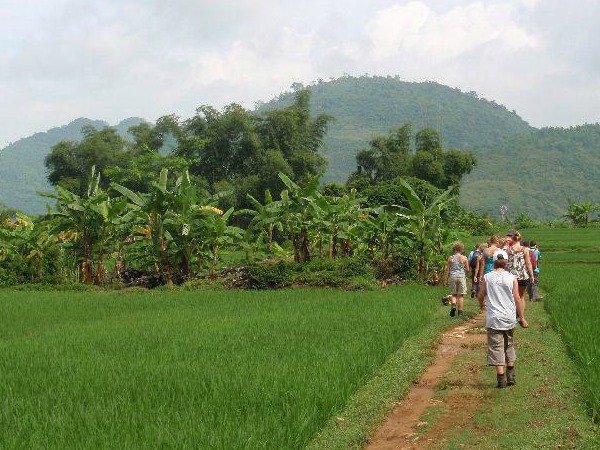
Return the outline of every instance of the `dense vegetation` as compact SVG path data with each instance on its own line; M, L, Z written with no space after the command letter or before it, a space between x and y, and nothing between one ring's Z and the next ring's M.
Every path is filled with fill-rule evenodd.
M600 124L567 128L547 128L508 138L493 145L476 147L473 152L478 156L479 164L463 181L461 202L467 209L475 209L498 216L500 205L508 205L508 216L513 219L523 213L536 218L555 218L561 216L571 202L580 203L591 200L598 203L600 195Z
M326 82L320 81L307 87L311 93L310 111L314 115L324 114L333 118L319 153L329 162L323 180L344 183L357 166L356 155L362 150L367 150L371 141L409 122L415 131L429 127L437 131L447 148L470 151L478 158L478 164L462 182L461 204L465 207L498 217L502 204L507 206L507 217L514 221L522 212L536 219L553 219L562 215L569 202L598 201L599 137L600 125L587 125L565 129L551 128L536 130L523 121L517 114L494 102L479 98L475 92L466 93L435 83L408 83L394 77L365 77L344 77ZM61 141L77 141L82 139L81 126L91 124L99 131L103 124L81 119L67 126L21 140L0 151L0 204L19 209L30 214L44 212L46 202L34 193L49 190L43 161L51 147ZM258 108L260 113L288 107L294 103L295 93L289 92ZM127 119L118 133L132 141L136 137L126 134L126 128L140 123L140 119ZM279 158L267 160L289 175L288 169ZM224 112L216 112L215 119L224 119L218 115L234 117ZM214 113L208 106L204 112ZM491 174L502 174L491 179Z
M514 113L493 102L478 98L475 93L465 93L434 83L408 83L392 77L345 77L331 82L321 82L308 87L311 93L311 111L312 115L327 114L333 118L323 145L319 152L328 162L324 181L333 180L345 182L349 174L356 169L355 156L359 150L367 147L370 140L406 123L412 123L414 131L429 127L439 131L442 139L448 148L470 149L479 144L488 143L500 138L529 130L529 126ZM81 128L85 125L92 125L98 130L107 124L80 119L67 126L40 133L12 144L0 152L0 203L30 214L44 212L45 201L36 196L36 191L47 191L49 187L45 180L47 173L43 162L52 147L61 141L78 141L82 139ZM264 105L257 111L262 112L287 107L294 103L294 93L285 93L277 100ZM140 124L141 119L129 119L123 123L126 127L118 126L119 134L133 140L132 136L125 133L128 127Z
M442 191L429 200L421 198L405 179L394 180L407 206L397 205L376 209L364 206L365 199L358 198L355 191L339 197L319 193L317 175L302 188L281 172L278 177L285 186L275 201L268 192L263 203L249 195L254 208L235 211L232 207L225 211L218 208L219 193L211 195L193 183L187 171L176 179L170 178L168 169L163 168L158 179L151 182L147 192L135 192L117 183L111 183L107 190L101 188L101 177L93 166L87 191L80 195L57 185L58 194L47 194L56 201L56 210L34 220L17 212L15 217L7 213L0 227L0 285L10 285L31 282L52 284L79 281L100 284L123 280L131 269L155 278L154 285L182 282L222 267L222 256L238 253L245 264L275 257L284 260L289 255L296 263L306 263L315 257L330 259L355 257L358 266L376 264L388 275L437 279L444 245L451 236L449 232L458 210L450 189ZM232 220L236 216L247 219L236 225ZM268 287L256 282L253 287ZM280 267L275 264L275 278Z
M402 128L392 130L387 136L377 137L370 142L370 148L359 152L356 157L358 169L348 178L347 187L355 186L359 189L366 184L372 186L401 177L414 177L427 182L436 187L445 189L451 187L458 189L461 180L465 174L469 173L476 164L477 160L471 153L455 149L445 150L439 132L431 128L424 128L413 135L410 124L405 124Z
M474 91L466 93L434 82L405 82L396 77L346 77L325 82L321 81L310 86L312 111L327 113L335 118L324 144L323 155L330 161L325 179L343 182L356 167L355 156L358 151L367 147L370 140L410 122L417 131L428 127L439 131L442 140L448 147L470 150L479 145L487 145L506 137L529 131L531 127L514 112L495 102L480 98ZM284 93L274 100L261 106L260 110L280 107L293 101L293 93Z

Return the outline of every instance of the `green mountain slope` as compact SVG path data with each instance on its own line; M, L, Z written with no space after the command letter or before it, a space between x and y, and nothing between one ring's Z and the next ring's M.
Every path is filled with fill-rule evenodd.
M37 133L29 137L19 140L0 150L0 204L32 214L43 213L48 199L39 196L35 193L42 191L51 191L52 187L47 183L44 159L54 145L63 140L77 141L82 138L81 131L83 126L90 125L98 129L109 126L107 122L80 118L64 126L51 129L46 132ZM139 124L144 119L130 118L119 123L115 127L121 135L125 136L129 127Z
M330 162L325 179L344 182L349 174L356 169L355 156L358 150L365 148L373 137L387 133L393 128L398 128L409 121L416 130L429 126L440 131L446 147L472 150L477 146L491 143L506 137L530 131L532 128L515 113L492 101L481 99L473 92L465 93L434 82L410 83L391 77L346 77L309 86L311 93L311 107L314 113L327 113L336 118L330 129L322 152ZM288 92L261 106L259 110L276 108L292 103L293 93Z
M508 205L508 217L513 219L522 212L536 218L556 218L564 213L570 199L576 201L590 199L600 203L600 125L590 125L568 128L546 128L539 130L531 127L514 112L495 102L481 99L474 92L466 93L432 82L410 83L391 77L346 77L308 87L311 91L311 106L314 113L326 113L335 117L336 121L330 128L323 152L330 162L325 179L343 182L355 168L355 156L358 150L366 147L370 139L410 121L415 130L428 126L440 130L446 148L456 148L472 151L478 158L478 166L463 181L461 192L461 203L466 207L498 217L501 205ZM291 103L294 94L289 92L260 107L266 109L278 107Z
M570 200L579 202L585 200L600 202L600 124L567 128L546 128L506 139L493 145L479 147L475 151L479 159L479 165L463 181L461 192L461 200L464 206L470 209L477 209L495 216L499 216L499 208L505 204L508 208L508 217L513 218L522 213L538 218L554 218L563 215Z
M554 218L563 214L570 199L575 201L588 200L600 202L600 125L588 125L566 129L558 128L534 129L513 112L495 102L481 99L473 92L466 93L433 82L411 83L392 77L345 77L309 86L313 113L327 113L334 117L322 152L330 162L324 181L336 180L343 183L355 168L355 154L373 138L411 121L415 130L428 126L440 130L446 148L470 150L478 157L479 165L463 181L461 201L465 207L498 216L501 205L507 205L509 216L513 218L522 212L536 218ZM37 196L35 192L49 190L43 160L52 146L62 140L79 140L82 125L90 124L98 128L108 125L104 122L79 119L67 125L20 140L0 151L0 203L32 213L44 212L46 199ZM293 100L293 93L287 92L260 106L258 111L290 105ZM124 136L130 126L139 124L142 119L131 118L116 126Z

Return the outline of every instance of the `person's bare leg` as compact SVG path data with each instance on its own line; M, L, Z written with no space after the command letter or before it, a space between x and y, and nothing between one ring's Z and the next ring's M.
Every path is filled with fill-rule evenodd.
M525 309L525 296L526 286L522 286L520 284L518 289L519 297L521 298L523 306L523 309Z

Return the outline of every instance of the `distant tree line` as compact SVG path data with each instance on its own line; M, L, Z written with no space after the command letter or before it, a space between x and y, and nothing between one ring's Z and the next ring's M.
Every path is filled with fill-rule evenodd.
M319 152L333 117L325 114L311 115L309 105L310 90L297 89L294 104L253 114L236 104L227 105L221 112L207 105L199 107L193 117L183 120L174 115L162 116L154 125L142 123L129 129L131 141L121 137L114 128L109 127L98 130L90 126L83 128L83 138L80 142L64 141L53 146L45 161L50 183L80 195L84 194L89 184L89 176L92 166L104 176L100 180L110 180L135 191L148 191L157 173L166 168L171 174L179 174L187 170L193 183L208 192L221 192L220 207L246 208L250 206L248 194L259 201L264 201L264 191L279 192L284 187L278 174L282 173L302 187L316 176L320 178L326 170L327 161ZM410 123L372 140L369 147L356 155L357 171L351 174L345 186L331 184L322 186L325 192L339 196L353 188L372 199L382 199L376 192L378 184L389 183L397 177L411 177L428 183L429 187L444 190L452 186L456 193L461 179L477 162L471 153L454 149L444 150L439 132L431 128L425 128L413 134ZM400 195L393 203L403 203Z
M133 190L148 191L158 171L166 167L171 173L182 173L186 168L195 184L211 192L231 192L222 202L241 207L248 206L246 193L261 199L266 188L276 192L284 187L277 173L281 172L299 184L304 184L315 175L322 176L328 163L318 152L332 117L322 113L312 118L309 109L309 90L301 90L296 93L295 101L291 106L255 115L234 103L219 111L209 106L200 106L193 117L181 121L175 114L159 118L154 126L144 123L129 129L133 141L122 138L113 128L95 129L87 126L83 131L84 138L79 142L64 141L54 146L45 160L50 183L82 195L88 185L91 166L103 175L103 180L112 180ZM163 154L164 146L171 146L171 150Z

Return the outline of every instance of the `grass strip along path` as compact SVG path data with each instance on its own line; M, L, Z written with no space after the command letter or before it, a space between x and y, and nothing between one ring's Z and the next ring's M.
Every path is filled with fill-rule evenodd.
M388 447L379 440L379 446L367 446L368 440L374 440L381 420L366 438L358 432L351 432L353 427L344 420L331 423L308 448L315 449L360 449L364 448L451 449L467 448L494 449L600 448L600 430L593 424L586 408L586 390L560 336L554 328L542 303L528 303L526 313L531 326L528 330L519 329L516 334L518 358L517 369L517 386L497 390L495 372L486 364L485 353L486 349L485 338L474 344L467 339L463 350L445 373L440 376L434 388L435 392L424 412L413 422L409 432L404 434L402 442ZM365 387L355 398L354 402L338 417L345 418L345 414L350 414L354 422L369 422L368 412L363 419L356 411L368 396L383 396L378 391L384 384L376 383ZM393 377L396 370L400 384L404 384L401 367L395 367L380 376ZM390 409L402 406L402 395L391 403ZM484 333L482 318L474 329L473 333ZM472 317L478 312L472 300L468 310ZM464 323L454 320L455 326L464 327ZM393 430L387 429L387 433L393 438ZM445 334L454 334L450 328ZM403 413L408 417L410 410Z

